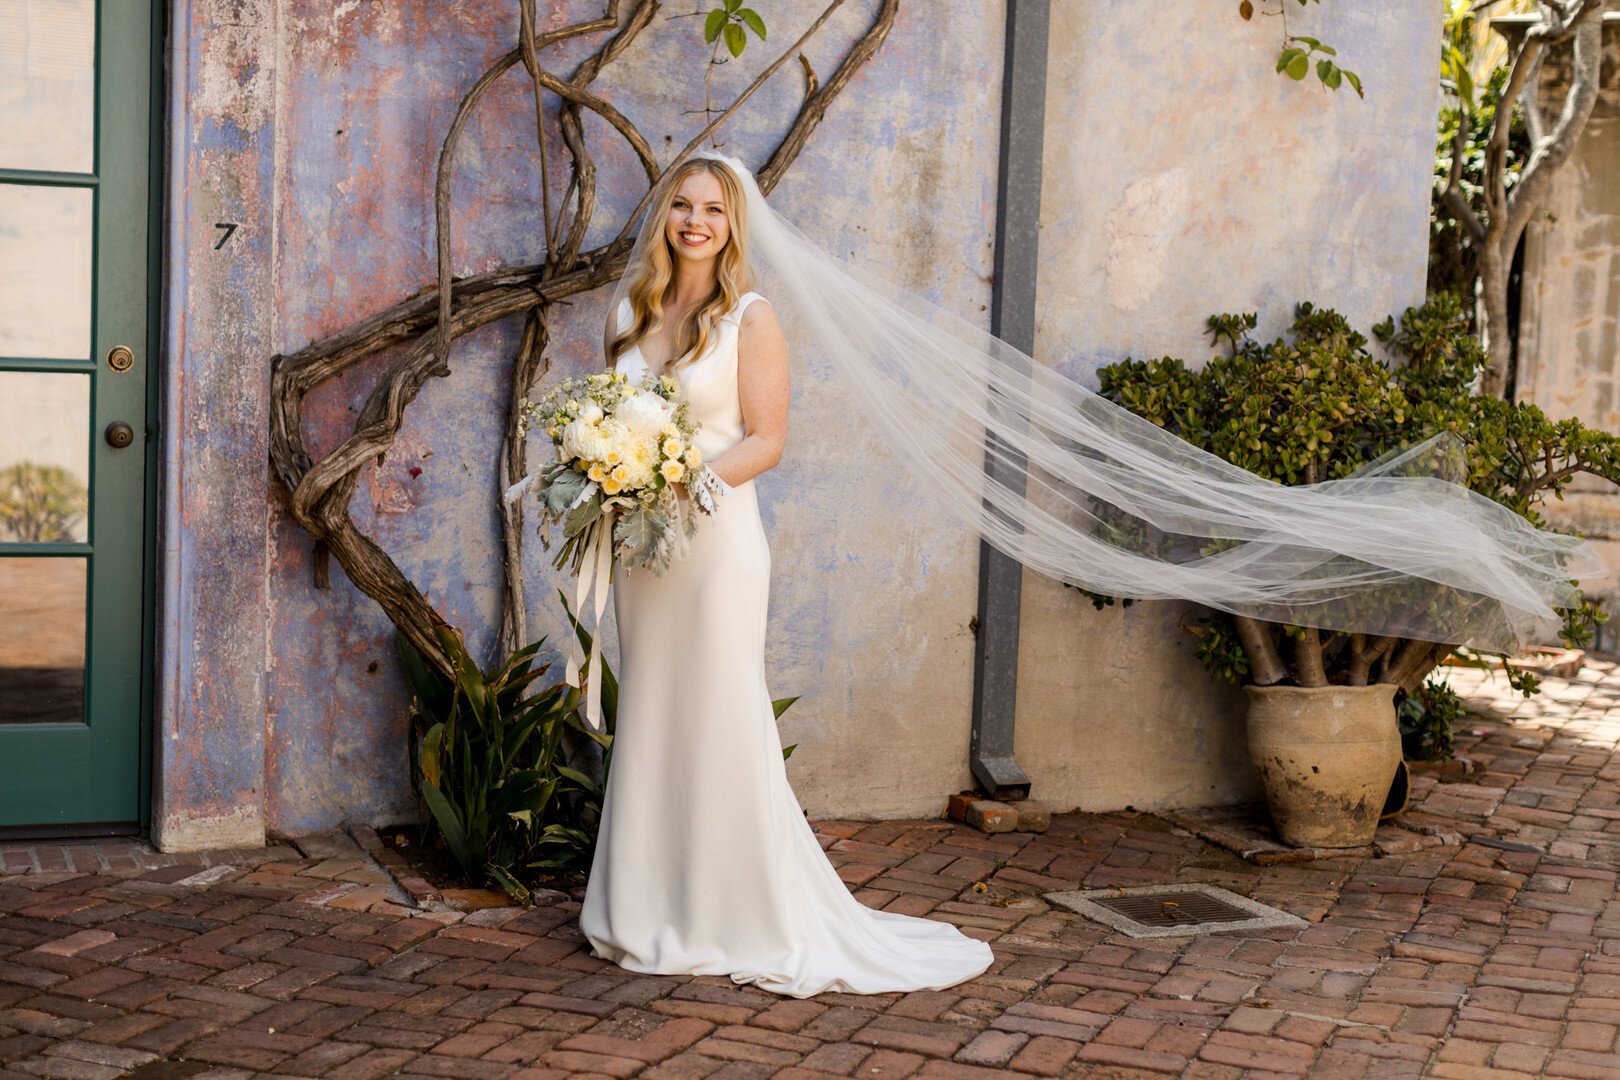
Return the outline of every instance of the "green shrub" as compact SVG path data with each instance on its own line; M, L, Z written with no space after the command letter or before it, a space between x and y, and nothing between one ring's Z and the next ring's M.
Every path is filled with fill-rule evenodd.
M1448 684L1429 679L1413 693L1405 694L1398 707L1397 718L1405 759L1426 761L1449 760L1453 755L1453 729L1456 722L1466 714L1461 698Z
M1347 477L1378 457L1447 430L1464 446L1461 482L1544 528L1538 508L1547 496L1560 497L1574 476L1584 472L1620 482L1620 439L1572 420L1552 421L1538 408L1474 393L1475 381L1486 361L1457 299L1440 295L1371 331L1400 362L1391 368L1370 353L1367 340L1337 312L1299 303L1290 333L1266 343L1248 337L1259 321L1254 313L1215 315L1208 320L1213 343L1225 342L1227 350L1196 371L1175 357L1116 363L1098 372L1102 395L1192 443L1267 479L1294 486ZM1232 681L1307 685L1393 683L1414 694L1449 649L1429 642L1342 634L1239 618L1217 612L1198 622L1199 658L1214 676ZM1590 601L1564 612L1566 641L1584 643L1604 617ZM1092 595L1099 607L1113 599Z
M543 672L532 667L543 640L523 647L489 672L482 672L469 656L459 631L441 624L437 635L456 672L450 681L428 666L402 634L395 638L414 692L409 731L409 754L413 787L429 811L429 821L462 871L476 883L492 879L521 897L525 891L517 880L537 869L581 869L588 867L594 843L593 819L600 814L601 783L571 763L563 745L565 731L573 730L610 748L612 736L588 731L578 718L579 690L560 683L524 697Z

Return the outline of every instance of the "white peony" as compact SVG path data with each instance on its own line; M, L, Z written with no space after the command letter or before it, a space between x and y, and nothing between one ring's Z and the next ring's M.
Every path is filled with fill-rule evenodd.
M599 422L603 419L604 413L600 406L594 403L587 403L582 409L579 415L579 419L592 424Z
M615 414L630 431L638 435L658 435L663 427L671 421L675 411L675 404L655 394L644 392L639 392L628 398L620 404Z
M608 451L613 448L613 439L598 426L579 419L569 423L562 431L561 448L564 459L580 459L588 461L602 460Z

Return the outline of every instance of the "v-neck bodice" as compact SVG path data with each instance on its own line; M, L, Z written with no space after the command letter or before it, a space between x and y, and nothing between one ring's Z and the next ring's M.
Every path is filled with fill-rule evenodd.
M706 459L710 459L742 440L746 434L738 390L738 338L742 313L753 299L761 297L759 293L750 291L742 296L728 313L717 320L709 342L702 356L674 369L671 374L681 383L688 400L688 415L699 427L694 442ZM614 368L636 381L651 370L638 343L621 352ZM617 312L616 330L623 331L631 322L630 301L622 301Z

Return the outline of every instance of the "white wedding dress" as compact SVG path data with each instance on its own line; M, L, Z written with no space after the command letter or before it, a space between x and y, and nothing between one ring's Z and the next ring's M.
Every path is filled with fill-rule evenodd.
M982 974L993 960L990 946L941 921L870 909L856 900L824 854L789 785L763 664L771 557L751 479L719 498L715 516L699 516L689 555L660 577L643 568L617 571L612 593L620 644L618 705L611 765L580 924L594 954L635 972L662 974L727 974L734 981L801 999L825 991L861 993L941 989ZM743 309L760 294L749 292L719 322L705 355L675 370L686 390L699 448L710 462L746 435L738 394L738 329ZM616 368L635 380L648 369L638 347L622 352ZM617 311L620 329L629 322L626 300Z

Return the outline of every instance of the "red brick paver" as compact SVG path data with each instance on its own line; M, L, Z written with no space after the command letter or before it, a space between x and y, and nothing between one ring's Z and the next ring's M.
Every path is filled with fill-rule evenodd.
M261 851L115 861L110 845L6 846L0 886L0 1079L140 1075L235 1080L251 1077L783 1077L795 1078L1186 1077L1191 1078L1620 1077L1620 755L1620 679L1603 663L1525 703L1471 672L1455 676L1476 703L1500 707L1501 715L1467 723L1458 744L1473 770L1419 778L1408 824L1434 842L1362 856L1257 866L1148 814L1055 815L1049 833L986 835L949 821L817 822L822 843L863 903L949 921L992 943L997 959L986 976L942 992L786 999L718 977L638 976L592 958L577 929L578 898L554 893L542 907L458 913L394 882L348 837L316 838ZM1306 917L1306 929L1135 941L1045 903L1046 890L1174 881L1215 883Z

